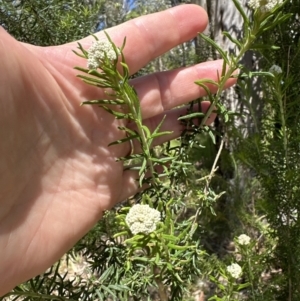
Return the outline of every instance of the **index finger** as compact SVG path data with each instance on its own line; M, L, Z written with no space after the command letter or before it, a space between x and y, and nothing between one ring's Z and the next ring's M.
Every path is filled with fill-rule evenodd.
M124 49L124 54L128 65L132 74L136 72L150 61L178 45L195 37L198 32L202 32L206 27L208 22L207 14L203 8L197 5L187 4L189 5L181 5L164 11L133 19L122 24L106 30L106 31L116 45L121 46L126 36L126 45ZM84 48L88 48L93 40L90 36L80 41ZM99 39L107 39L103 31L96 34Z

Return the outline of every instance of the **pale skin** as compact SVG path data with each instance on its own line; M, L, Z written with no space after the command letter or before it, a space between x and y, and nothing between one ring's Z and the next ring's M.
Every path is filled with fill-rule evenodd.
M63 46L43 48L21 43L14 39L1 28L0 33L0 204L0 295L4 294L22 282L43 272L55 262L92 228L106 210L137 192L136 174L132 171L123 171L122 163L117 163L116 158L127 155L131 149L129 143L108 148L108 143L124 137L124 133L120 132L113 117L100 108L89 106L79 107L82 101L103 97L102 90L84 84L76 77L77 72L73 66L85 66L86 62L71 52L78 46L74 42ZM108 30L113 41L120 46L126 35L127 42L124 52L132 74L137 71L151 60L179 44L192 38L205 29L207 22L206 12L200 6L190 5L174 7L166 11L138 18ZM149 75L132 81L140 98L143 116L147 125L154 128L166 113L167 118L162 130L172 130L173 134L165 137L164 141L180 136L182 126L177 119L186 109L169 110L204 95L204 91L193 83L196 79L207 78L215 80L222 67L222 61L213 61L182 69ZM94 38L88 37L80 41L87 48ZM96 35L101 39L105 36L101 32ZM205 112L209 104L205 103L202 108ZM227 87L235 83L233 79L228 82ZM163 140L158 140L155 144L161 144ZM212 114L208 122L215 118Z

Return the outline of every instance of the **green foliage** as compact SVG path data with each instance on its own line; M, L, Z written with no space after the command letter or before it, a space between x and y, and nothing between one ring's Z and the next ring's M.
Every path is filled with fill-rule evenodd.
M117 25L128 20L144 15L152 13L166 9L170 6L169 1L165 0L158 1L154 0L136 0L134 4L134 9L125 12L123 7L124 1L122 0L116 0L114 1L105 1L105 2L101 10L102 16L105 21L105 27L112 27Z
M142 150L141 154L128 155L127 157L118 159L125 162L134 160L134 165L127 164L126 169L139 170L139 183L141 187L147 185L147 191L143 193L142 200L140 195L135 196L135 202L145 202L155 207L163 217L163 221L155 232L148 234L143 233L132 236L131 231L126 224L125 218L129 208L124 207L116 215L117 225L114 229L121 227L120 232L113 235L114 238L121 236L126 240L122 242L127 251L122 261L123 267L116 267L110 263L109 268L101 272L114 277L114 282L118 281L115 276L121 273L120 283L130 287L128 294L134 292L136 298L147 297L147 286L156 286L161 300L181 300L185 291L185 286L193 281L193 277L200 275L200 263L203 259L205 252L200 249L197 241L193 241L193 234L196 229L197 214L186 220L178 221L185 206L182 200L185 195L184 190L179 188L182 182L183 176L189 163L185 162L187 154L182 146L164 147L158 151L152 146L155 138L170 133L159 131L164 121L164 117L156 128L152 131L143 124L139 99L136 93L129 83L129 72L123 52L123 48L127 46L124 39L123 47L117 48L107 35L107 37L115 54L115 59L111 59L106 55L99 60L99 70L77 67L75 68L87 75L78 75L86 83L101 88L110 88L113 92L108 95L114 100L93 100L84 102L83 105L97 105L124 122L119 128L124 134L125 138L111 142L111 145L125 143L132 139L139 143ZM80 53L75 54L92 60L93 54L85 49L79 44ZM135 130L126 126L128 121L136 126ZM118 56L122 67L122 74L118 70ZM165 172L157 174L157 167L161 167ZM108 267L107 262L101 266ZM161 180L163 176L169 180ZM168 288L171 293L167 293ZM178 195L180 191L182 195Z
M20 0L14 1L0 0L0 18L2 26L19 41L41 46L57 45L73 41L84 37L89 34L94 32L96 27L99 11L104 1L100 0L93 5L88 6L84 0L80 1L71 0L67 1L61 0L47 0L43 1L29 0Z
M265 45L278 45L280 50L260 48L265 59L264 62L265 68L270 68L272 64L278 64L282 69L282 73L276 74L273 78L265 77L263 81L264 95L262 99L265 104L261 131L243 142L238 156L256 172L260 185L261 196L257 208L263 212L268 225L270 234L276 242L273 248L272 257L268 259L268 263L273 265L273 269L279 270L273 278L274 283L279 282L278 289L272 292L280 300L299 300L300 293L298 285L300 276L298 263L300 259L299 246L299 163L299 123L298 119L299 109L299 70L300 50L299 37L296 32L299 27L299 20L297 14L300 7L300 2L296 1L292 3L287 3L282 10L282 16L286 16L290 13L289 21L275 26L270 34L262 34L260 41Z

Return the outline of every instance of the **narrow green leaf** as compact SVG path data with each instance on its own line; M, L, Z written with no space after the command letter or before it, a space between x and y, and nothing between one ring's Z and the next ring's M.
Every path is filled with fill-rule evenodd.
M104 100L98 99L100 100L95 100L85 101L80 104L83 105L88 105L86 104L93 105L123 105L124 103L124 101L122 100Z
M105 80L92 77L82 75L78 75L76 76L84 80L94 83L101 84L105 84Z
M174 242L178 241L178 237L171 235L166 234L162 234L162 237L167 240L169 241L173 241Z
M128 161L134 159L138 160L144 158L144 155L142 154L135 154L133 155L132 155L124 157L120 157L116 160L117 162L122 161ZM140 170L140 166L133 165L135 166L127 166L123 169L128 170Z
M184 282L181 278L178 273L175 273L175 277L182 283Z
M225 31L224 30L223 35L229 39L230 41L236 45L237 45L238 49L241 49L242 48L242 44L236 39L231 36L231 34Z
M94 76L97 77L106 79L107 77L107 75L102 72L99 72L95 69L89 69L89 73L88 71L89 74Z
M229 65L229 61L227 55L227 53L223 51L219 45L218 45L211 39L207 36L201 33L199 35L208 43L213 46L214 49L216 49L226 63Z
M252 44L251 49L254 50L263 50L267 49L278 50L281 48L279 46L273 45L264 44L254 43L256 44Z
M123 40L122 46L120 47L120 51L123 52L124 47L125 49L126 41L127 41L126 36L125 36Z
M178 120L184 120L188 119L197 118L201 117L201 118L205 116L205 114L201 112L195 112L197 113L193 113L183 116L179 117Z
M261 31L263 32L267 31L284 22L293 15L291 14L284 14L282 13L284 12L280 11L276 14L272 14L268 17L262 22L263 26L262 27L261 25L262 29ZM272 20L272 19L274 15L276 16L275 19Z
M149 262L149 258L139 257L135 257L131 258L132 261L136 260L137 261L145 262Z
M161 132L154 134L151 135L151 139L153 139L164 135L168 135L173 133L173 131L163 131L165 132Z
M127 231L124 231L117 233L113 235L113 238L116 238L120 236L124 236L128 234L128 232Z
M154 134L158 133L164 121L165 121L166 115L164 115L164 116L156 128L153 133Z
M124 131L130 135L133 136L138 136L139 135L137 131L132 130L126 127L118 127L119 129Z
M84 82L87 84L101 88L110 88L111 85L108 83L104 83L106 82L99 84L101 83L95 83L95 82L83 79L83 83ZM80 75L77 76L80 77Z
M167 247L175 250L186 250L192 248L194 248L194 246L181 246L170 243L169 244L168 242Z
M126 119L131 120L133 119L131 114L129 113L127 113L127 114L116 111L109 108L105 106L101 106L102 108L111 114L114 115L116 119Z
M101 285L101 289L105 291L105 292L109 294L107 295L105 296L107 297L113 296L115 298L117 298L117 297L113 291L108 287L103 285L102 287Z
M144 160L143 160L139 174L141 177L141 174L145 172L147 164L147 161L144 157Z
M167 268L169 271L173 271L174 270L173 265L167 262L166 261Z
M210 130L208 133L212 140L213 144L216 144L216 138L213 132Z
M156 252L155 257L154 263L155 261L156 266L158 266L160 262L160 259L159 252Z
M96 292L96 293L99 298L99 300L104 300L105 298L104 294L97 289Z
M253 76L266 76L274 78L275 77L273 73L269 72L260 71L254 72L256 71L252 71L251 74Z
M89 73L90 69L85 68L76 66L76 67L73 68L76 70L77 70L81 71L85 73Z
M221 75L222 77L226 74L227 66L225 61L224 59L222 66L222 71ZM220 81L220 78L218 73L218 81Z
M76 54L78 56L84 58L85 58L87 57L83 54L81 54L74 50L71 51Z
M80 49L83 54L85 58L88 58L88 51L86 51L80 43L78 43L78 47L76 48Z
M139 186L141 187L143 186L143 182L145 178L146 174L147 162L148 161L144 159L142 163L141 170L140 168L139 175Z
M221 283L217 283L217 285L219 288L220 289L224 291L225 291L225 286Z
M127 64L123 62L119 63L121 64L123 71L123 77L127 79L129 76L129 72L130 74L129 69L129 68Z
M115 141L110 143L108 146L120 144L127 142L136 138L138 138L138 135L134 135L136 136L131 136L121 139Z
M249 283L239 284L237 290L241 290L250 286L251 284L248 282Z
M134 235L134 236L130 238L125 240L124 242L125 244L128 243L132 244L139 240L140 240L146 235L142 234L138 234Z
M144 132L146 135L147 139L150 139L151 137L151 133L148 127L144 125L142 125L142 128Z
M116 285L110 284L109 287L117 291L122 291L130 289L125 285L121 285L121 284Z
M111 266L107 268L101 275L99 279L100 282L103 282L108 278L111 273L113 269L113 266Z
M240 0L231 0L233 1L235 6L241 15L243 19L244 23L244 24L248 26L249 24L249 20L246 13L245 12L240 3Z
M95 34L91 34L91 35L97 42L99 40L97 36ZM105 34L107 35L106 32Z
M149 145L152 145L154 139L157 137L164 135L170 134L173 132L167 131L163 132L159 132L160 129L166 117L166 115L164 115L164 116L158 125L155 129L150 137L148 137Z
M151 158L151 161L154 162L161 164L164 164L171 161L175 162L174 161L174 157L164 157L160 158Z
M204 89L210 101L213 102L213 99L212 94L210 90L206 85L201 82L203 81L199 81L195 82L195 83Z
M206 84L210 84L214 85L219 88L219 83L213 80L207 78L203 78L205 79L197 80L196 79L195 84L199 85L203 86L202 85Z

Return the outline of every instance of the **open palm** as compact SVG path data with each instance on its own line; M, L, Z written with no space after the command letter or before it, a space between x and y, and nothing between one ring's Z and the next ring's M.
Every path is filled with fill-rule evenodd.
M77 43L72 43L60 46L42 48L18 42L0 28L0 200L1 204L0 211L0 296L18 284L44 271L77 242L101 217L104 210L110 208L127 197L135 193L137 189L136 176L132 171L123 171L122 163L117 163L116 158L127 154L130 150L129 144L108 147L109 143L123 137L116 120L100 108L88 106L80 107L82 101L101 98L103 91L84 84L76 76L75 66L85 66L86 62L71 51L76 49ZM177 45L192 38L206 27L208 17L202 8L192 5L186 5L130 21L107 31L115 44L120 45L126 35L127 42L124 53L132 74L137 71L151 60ZM181 126L176 117L183 113L182 109L170 110L174 107L183 104L204 94L202 90L192 82L197 79L208 78L216 80L217 70L221 70L221 61L202 64L188 68L149 75L132 81L140 97L144 119L148 126L153 127L167 114L164 130L174 130L168 139L172 139L180 134ZM89 37L80 41L84 47L88 47L94 39ZM97 37L104 38L104 34L100 32ZM234 83L233 79L228 86Z

